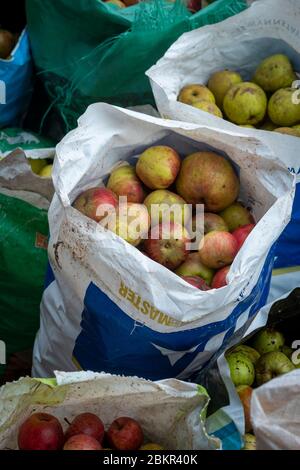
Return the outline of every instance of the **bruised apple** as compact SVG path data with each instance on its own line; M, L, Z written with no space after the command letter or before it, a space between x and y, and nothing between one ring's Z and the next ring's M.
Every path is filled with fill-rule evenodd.
M137 421L129 417L121 417L114 420L110 426L107 432L107 438L109 443L112 448L120 450L136 450L140 448L143 443L144 438L142 429Z
M181 276L181 278L185 280L188 283L200 290L205 291L210 290L210 288L202 278L198 276Z
M152 146L145 150L140 156L136 165L136 172L138 176L149 189L166 189L174 182L180 169L181 160L177 152L173 148L166 146Z
M186 258L188 254L187 245L189 241L189 236L187 231L182 225L171 222L170 224L159 224L151 228L149 232L148 237L145 241L144 248L150 258L159 263L172 270L176 269Z
M34 413L22 423L19 429L18 436L18 445L20 450L58 450L62 448L64 440L63 429L57 418L47 413Z
M233 352L226 356L226 360L227 360L230 371L231 378L233 382L236 387L240 385L246 385L250 386L253 384L255 377L255 369L253 364L249 358L244 354L240 352Z
M212 281L211 286L213 288L219 288L223 287L227 285L227 282L226 277L230 269L230 265L228 266L226 266L218 270L215 274Z
M223 105L223 101L226 94L229 89L234 85L238 83L242 82L242 77L236 72L229 70L221 70L223 71L218 71L213 74L210 78L208 82L208 87L215 96L217 106L222 109Z
M86 216L98 222L100 221L109 214L115 211L115 209L118 205L118 199L114 192L109 189L103 187L95 188L91 188L85 191L77 197L72 206L78 210Z
M234 237L228 232L214 231L210 232L204 236L200 244L199 251L199 256L202 263L210 268L214 269L218 269L231 264L237 252L237 243Z
M118 196L126 196L128 202L142 203L144 200L146 195L143 186L141 182L136 175L135 168L129 165L124 165L112 171L112 172L107 183L107 188L111 190Z
M285 342L285 339L282 333L278 331L271 327L266 327L257 332L254 337L252 341L252 347L256 350L262 355L269 352L278 351L282 348Z
M239 344L241 345L238 345L229 350L226 354L228 355L233 352L240 352L246 355L251 361L254 364L254 366L260 357L260 355L258 351L257 351L253 348L249 346L244 344Z
M239 251L244 242L252 230L254 229L255 225L256 224L248 224L235 229L232 233L233 237L236 239Z
M104 426L100 418L94 414L86 412L88 413L82 413L76 416L72 422L69 426L65 434L66 440L75 435L80 434L84 434L90 436L99 441L100 445L102 443L104 435Z
M202 278L206 284L210 285L214 274L214 270L204 265L200 260L199 253L190 253L185 260L175 271L177 275L190 277L196 276Z
M223 157L213 152L207 152L203 151L194 153L188 156L183 160L176 184L178 194L184 198L187 203L198 204L205 204L205 209L209 212L218 212L226 208L236 200L239 192L239 180L230 162Z

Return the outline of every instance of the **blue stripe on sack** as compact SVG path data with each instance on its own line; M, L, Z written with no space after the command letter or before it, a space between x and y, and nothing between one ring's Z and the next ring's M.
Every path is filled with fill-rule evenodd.
M243 445L243 444L240 433L233 422L232 422L227 425L221 428L216 431L214 431L213 436L217 437L218 438L222 441L222 450L240 450Z
M275 254L277 258L275 262L274 268L280 268L291 267L295 266L300 265L300 183L298 183L296 187L296 193L293 205L291 221L283 232L279 239L277 243L276 250Z
M260 278L249 296L245 299L239 302L227 319L201 327L167 334L158 332L134 320L125 313L104 293L95 284L90 283L85 295L84 302L85 307L82 316L81 326L82 330L76 340L73 355L84 370L103 371L117 374L134 375L152 380L177 376L189 366L196 358L199 362L199 370L202 366L204 361L202 353L205 349L206 343L218 334L229 330L233 333L237 320L241 314L251 306L251 313L257 311L266 300L266 292L269 285L273 263L273 250L271 250L265 262ZM163 352L158 348L164 348Z

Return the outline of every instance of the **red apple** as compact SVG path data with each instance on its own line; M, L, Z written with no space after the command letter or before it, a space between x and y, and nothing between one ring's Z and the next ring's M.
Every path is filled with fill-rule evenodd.
M92 188L85 191L77 197L73 204L74 207L88 217L98 222L110 213L118 206L118 199L116 195L109 189L102 187L98 188Z
M227 285L226 277L230 269L230 265L222 268L217 271L213 278L211 286L213 288L219 288L223 287Z
M92 413L84 413L77 415L69 426L65 434L65 439L67 440L71 437L78 434L84 434L92 437L102 443L103 438L104 434L104 425L99 417Z
M91 436L84 434L76 434L71 437L66 441L64 445L63 450L102 450L102 447L98 440Z
M19 429L18 438L18 445L20 450L58 450L62 448L64 440L63 430L61 425L57 418L49 414L43 413L34 413L22 423Z
M199 252L200 259L203 264L213 269L221 268L227 265L231 264L238 250L237 242L233 235L228 232L216 231L212 231L205 235L200 243Z
M145 191L141 182L136 175L135 168L129 165L124 165L112 171L106 186L111 190L118 196L127 196L127 202L140 203L144 201L146 195Z
M144 439L143 432L141 427L137 421L131 418L127 417L121 417L116 419L115 419L108 429L107 434L108 441L111 447L120 450L137 450L142 444Z
M251 386L245 385L240 385L236 387L236 390L243 406L245 419L245 431L246 433L252 430L251 419L250 406L251 408L251 399L253 390Z
M210 290L210 288L202 278L197 276L180 276L180 277L193 286L200 290L205 291Z
M159 224L151 228L149 232L148 237L144 244L144 249L151 259L159 263L172 270L176 269L180 265L181 265L188 255L187 244L189 241L189 236L185 228L179 224L172 222L169 224Z
M188 4L187 5L188 9L193 12L197 12L197 11L201 10L201 0L189 0Z
M242 246L244 242L248 236L255 226L255 224L248 224L235 229L232 233L237 242L238 248L239 251Z

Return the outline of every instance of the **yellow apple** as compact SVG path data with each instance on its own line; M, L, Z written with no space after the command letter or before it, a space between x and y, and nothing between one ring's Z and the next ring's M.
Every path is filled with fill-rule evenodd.
M31 169L35 174L39 174L42 169L47 165L47 160L45 159L32 159L30 158L28 159L31 167Z
M53 165L51 164L47 164L49 165L44 166L40 172L39 171L39 176L43 177L44 178L50 178L52 175L52 171Z

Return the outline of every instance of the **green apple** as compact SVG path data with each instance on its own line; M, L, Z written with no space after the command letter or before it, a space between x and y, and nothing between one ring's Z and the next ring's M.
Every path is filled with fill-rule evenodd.
M240 125L244 125L248 124L255 125L263 120L265 116L267 107L267 98L265 93L262 88L255 84L250 82L243 82L236 85L232 86L226 94L223 103L224 112L229 120L234 123Z
M229 350L227 354L228 355L234 352L241 353L245 354L251 361L255 366L255 362L256 363L260 356L259 352L257 351L253 348L247 345L243 344L236 346Z
M290 62L287 56L283 54L276 54L268 57L260 63L255 72L253 79L254 82L267 92L274 92L279 89L283 88L290 87L295 79L296 81L296 76L293 70L292 64Z
M252 224L254 221L253 217L248 209L247 209L238 202L235 202L229 206L221 212L219 214L226 223L228 227L230 232L234 231L236 229L245 225Z
M235 386L243 385L247 385L251 386L253 384L255 377L255 371L254 366L251 360L244 353L238 352L233 352L227 356L226 359L228 363L232 380Z
M257 332L252 341L253 348L257 350L261 355L270 352L275 351L279 351L283 346L285 341L284 337L281 332L279 332L272 328L265 328Z
M255 367L256 375L256 381L259 386L278 376L289 372L295 369L294 365L286 355L280 351L273 351L262 355L257 362Z
M221 70L223 71L218 71L211 75L207 85L210 90L213 94L215 98L217 106L222 110L223 105L223 101L226 94L231 87L236 84L242 82L242 78L239 73L229 70Z
M214 270L209 268L203 264L200 260L199 253L190 253L185 261L176 269L175 273L181 276L199 276L209 285L211 284L214 274Z
M204 100L213 103L215 103L215 98L213 94L206 86L199 84L192 84L184 87L181 90L178 97L178 101L189 105L193 105L197 102L201 100Z
M268 114L271 121L279 127L289 127L295 125L299 122L300 118L300 104L294 103L295 88L284 88L276 91L271 97L268 104Z
M244 438L244 448L243 446L242 450L256 450L256 438L253 434L249 433L247 433L243 436Z
M201 100L202 101L198 101L192 105L194 107L203 111L214 115L220 118L223 118L223 116L222 112L216 104L207 101Z

